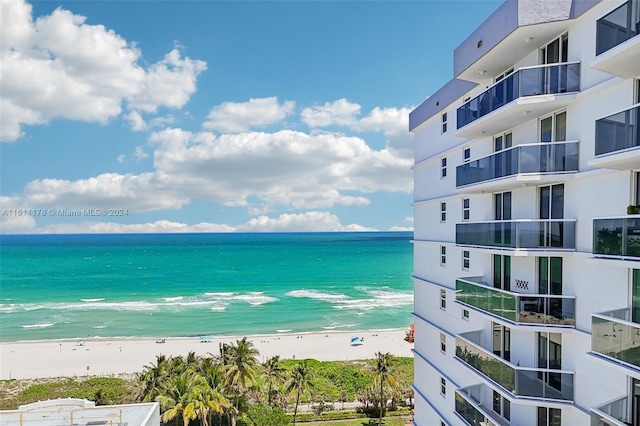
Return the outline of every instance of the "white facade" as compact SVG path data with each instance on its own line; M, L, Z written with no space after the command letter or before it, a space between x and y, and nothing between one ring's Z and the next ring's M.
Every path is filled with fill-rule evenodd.
M145 403L96 406L93 401L71 398L63 399L47 400L19 406L18 410L8 410L0 411L0 425L5 426L95 426L99 425L116 426L160 426L160 415L159 402Z
M626 210L640 203L640 0L508 0L454 51L454 79L410 113L410 130L415 133L414 216L415 425L640 425L640 215Z

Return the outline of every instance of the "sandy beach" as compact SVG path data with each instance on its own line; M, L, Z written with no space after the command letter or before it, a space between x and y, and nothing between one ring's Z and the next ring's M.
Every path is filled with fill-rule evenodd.
M161 354L169 356L185 355L192 351L198 355L219 354L219 343L231 343L242 337L225 337L214 337L212 341L201 342L199 337L183 338L167 338L164 343L156 343L156 339L117 339L87 338L79 345L77 340L62 340L0 343L0 379L20 379L54 377L94 376L129 374L141 371L145 365L155 362L156 356ZM259 358L261 362L274 355L279 355L284 359L299 359L312 358L320 360L348 360L373 358L376 352L390 353L396 356L412 356L411 350L414 346L404 341L405 330L394 330L335 333L282 334L270 335L248 336L260 353ZM350 346L350 340L352 336L364 337L364 344L357 346Z

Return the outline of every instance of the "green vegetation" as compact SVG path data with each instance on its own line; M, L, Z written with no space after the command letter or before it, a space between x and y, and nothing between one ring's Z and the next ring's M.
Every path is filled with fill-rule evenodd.
M98 405L156 401L160 403L162 424L201 426L280 426L299 423L312 426L320 421L323 426L355 426L368 425L368 418L375 418L371 424L402 425L411 415L413 368L413 358L398 358L378 353L375 359L347 362L323 362L315 360L282 360L278 357L269 358L262 365L258 361L259 354L251 342L244 338L231 345L221 345L219 354L201 358L190 352L186 357L168 357L160 355L133 378L84 378L28 381L14 380L0 382L0 409L15 409L20 405L46 399L73 397L94 400ZM382 421L385 408L390 416L400 416L399 420L389 416Z

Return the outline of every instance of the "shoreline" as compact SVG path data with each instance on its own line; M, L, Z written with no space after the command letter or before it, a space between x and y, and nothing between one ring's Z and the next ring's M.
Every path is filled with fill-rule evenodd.
M90 376L117 376L141 372L144 367L155 362L157 355L176 356L195 352L199 357L218 353L220 343L232 343L246 336L214 336L211 341L201 342L200 336L190 337L166 337L164 343L157 343L155 338L126 337L120 338L105 337L7 342L0 343L0 380ZM261 362L277 354L283 359L303 359L312 358L321 361L341 361L373 358L376 352L390 353L395 356L412 357L413 344L404 341L406 329L386 329L382 330L338 331L264 334L246 335L260 353L257 359ZM349 345L352 336L364 337L364 344L357 346Z

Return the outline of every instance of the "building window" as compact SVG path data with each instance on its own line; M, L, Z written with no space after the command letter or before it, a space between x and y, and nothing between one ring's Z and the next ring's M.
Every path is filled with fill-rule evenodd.
M442 222L446 222L446 202L441 202L440 205L440 221Z
M446 292L445 290L441 290L440 293L440 308L444 310L446 310Z
M442 133L445 133L447 130L447 114L446 112L442 114L442 126L441 124Z
M446 264L446 246L441 246L440 249L441 256L440 260L440 264L441 266L445 266Z
M471 152L470 148L464 148L463 153L463 163L466 163L470 161L471 156Z
M442 157L444 158L441 158L441 178L443 178L447 176L447 161L446 157Z
M502 395L494 390L493 393L493 411L497 413L503 417L507 420L510 420L510 401L502 396Z
M561 426L561 409L556 408L542 407L537 407L537 426Z
M440 350L442 353L446 353L446 338L445 334L441 333L440 334Z
M446 379L445 379L441 377L441 394L443 397L446 396Z
M466 250L463 250L462 255L462 269L466 271L467 270L469 270L470 264L470 251Z
M465 309L463 309L462 312L462 318L465 320L469 321L469 317L470 315L469 310Z
M462 213L462 217L463 221L468 221L470 217L470 199L465 197L462 201L462 208L463 206Z

